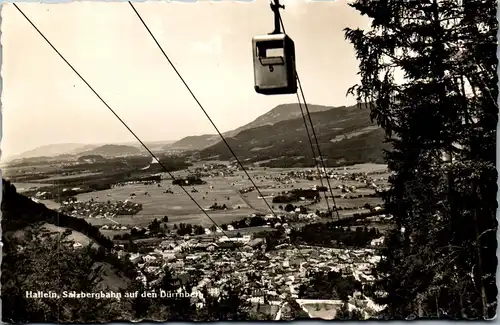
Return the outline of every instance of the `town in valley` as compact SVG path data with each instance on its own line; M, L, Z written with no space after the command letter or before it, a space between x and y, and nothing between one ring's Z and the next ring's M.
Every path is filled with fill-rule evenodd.
M390 215L385 214L378 193L385 190L389 173L385 165L371 163L327 168L270 168L252 164L246 168L263 196L258 193L240 166L233 161L183 161L174 153L160 157L190 166L173 172L174 180L165 173L158 170L158 163L145 155L110 157L86 154L69 158L27 159L12 162L4 171L4 175L16 188L17 192L72 218L80 218L96 228L113 242L112 252L119 258L129 260L138 270L137 278L147 290L154 288L161 282L166 268L180 284L191 283L197 305L203 306L203 290L216 297L225 283L232 283L240 289L242 299L248 301L256 311L265 313L276 319L286 307L288 299L294 299L312 317L332 319L346 301L369 317L384 307L373 303L372 295L384 295L376 290L364 296L361 287L370 286L374 280L372 269L380 259L378 251L383 242L385 232L393 227ZM312 280L334 273L357 288L333 295L314 288ZM72 231L70 235L75 249L98 244L82 232ZM214 222L205 216L182 190L182 184ZM137 164L137 169L116 174L120 167L129 165L128 161ZM64 228L46 223L45 229L63 232ZM332 188L333 200L326 184L325 171Z

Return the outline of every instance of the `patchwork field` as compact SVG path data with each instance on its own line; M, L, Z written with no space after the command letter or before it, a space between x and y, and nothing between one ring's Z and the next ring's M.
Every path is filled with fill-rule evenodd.
M53 185L49 183L37 183L39 182L27 183L20 182L18 183L14 183L15 186L18 193L22 193L31 189L37 189L41 187Z
M136 215L130 216L118 216L113 219L101 218L87 218L89 222L96 225L113 224L145 226L156 218L161 218L166 215L169 217L169 224L182 223L200 224L206 226L211 226L212 222L186 194L179 186L172 185L171 180L165 180L158 184L147 185L141 184L126 185L103 191L81 194L77 196L79 200L86 201L91 199L102 202L119 200L129 200L143 205L143 210ZM228 206L228 210L206 211L213 220L219 224L228 223L242 218L257 211L265 213L271 213L266 204L257 191L241 194L237 190L253 186L246 175L240 171L234 175L225 177L220 176L203 178L208 184L184 187L203 209L207 209L215 203ZM271 196L296 188L309 188L315 185L320 185L319 181L298 180L294 183L283 184L272 179L289 170L285 169L255 169L248 172L273 210L279 211L279 204L273 204ZM382 203L379 198L364 197L352 199L344 198L336 200L337 206L345 208L361 207L366 203L376 205ZM361 187L366 185L359 182L353 181L342 182L330 178L332 188L342 183ZM359 166L356 171L351 170L347 172L370 171L385 168L385 166L373 165L375 166ZM355 210L339 211L340 216L350 216L354 213L367 211L363 210ZM326 209L326 203L324 199L319 204L311 205L310 209ZM374 190L361 188L354 194L371 194ZM334 195L341 195L341 190L334 189ZM168 189L172 190L173 194L163 193ZM264 188L271 185L275 188ZM332 207L331 199L329 201Z
M83 173L76 175L58 175L54 176L41 180L41 182L46 183L48 182L55 183L60 180L71 179L85 178L85 177L97 175L101 174L103 173L90 172L88 173Z
M232 175L208 177L202 177L208 184L184 187L188 192L217 224L229 223L243 218L255 212L271 213L265 201L275 212L279 211L280 204L272 204L272 197L286 191L299 188L310 188L315 185L322 185L319 180L313 181L297 179L287 181L283 180L283 176L292 170L283 168L252 168L247 171L260 190L265 199L261 198L256 190L241 195L238 190L254 186L243 171L239 171ZM146 226L153 220L168 216L170 225L181 223L199 224L205 226L212 226L212 222L186 194L181 187L172 185L172 180L166 179L159 184L146 185L142 184L125 185L108 190L81 194L76 197L81 201L87 201L91 199L102 202L127 200L142 204L143 210L136 215L117 216L113 219L105 218L85 218L94 225L115 224L130 226ZM335 198L337 206L347 210L340 210L339 214L341 218L350 217L355 213L366 212L362 207L367 203L373 206L381 203L381 199L372 197L349 198L350 195L368 195L374 193L374 189L367 187L366 183L350 180L329 179L335 196L343 194L337 186L341 184L356 187L356 192L346 194L346 198ZM340 174L361 173L376 173L370 177L375 184L385 186L388 175L385 165L363 164L341 168L337 168L336 172ZM15 183L16 187L21 192L31 187L38 187L43 184L35 182L28 183ZM322 202L308 206L312 210L326 210L327 205L321 193ZM50 200L39 201L52 209L57 209L60 205ZM227 210L207 210L215 203L227 206ZM188 170L173 172L175 177L183 177L188 175ZM123 232L123 230L104 230L105 234L111 236ZM295 205L307 204L307 202L291 202ZM293 171L306 171L312 168L297 169ZM200 167L204 163L199 163L191 168ZM172 190L173 194L163 193L167 190ZM273 178L282 177L282 181L278 181ZM249 233L260 229L248 229ZM330 206L334 206L330 197L329 199ZM323 178L323 185L327 186L327 182Z
M23 175L27 173L39 173L50 174L55 173L53 174L61 173L61 167L55 164L32 164L34 165L18 166L6 166L2 168L3 175L9 177Z

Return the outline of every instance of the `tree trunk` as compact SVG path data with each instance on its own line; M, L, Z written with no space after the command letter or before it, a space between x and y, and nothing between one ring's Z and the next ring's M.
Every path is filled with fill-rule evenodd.
M422 294L419 294L417 297L418 313L418 318L423 318L424 316L424 311L422 305L423 297L422 299Z
M483 316L484 320L488 318L488 306L486 292L484 284L483 267L482 263L481 244L481 240L479 237L479 231L477 213L477 208L475 208L473 212L474 220L474 225L476 237L475 249L476 249L478 267L477 268L477 273L479 278L481 299L482 304ZM480 204L477 193L477 186L476 181L474 178L472 181L472 194L476 202L475 207L479 207Z
M467 319L467 315L466 314L464 304L464 291L463 291L459 293L459 299L461 315L462 319Z

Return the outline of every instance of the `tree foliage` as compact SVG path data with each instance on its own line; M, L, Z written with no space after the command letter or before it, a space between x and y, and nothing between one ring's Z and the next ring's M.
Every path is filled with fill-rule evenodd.
M206 289L203 294L205 298L205 304L204 308L198 311L197 319L205 321L246 321L251 320L252 317L250 311L251 308L249 303L241 298L241 288L231 284L227 284L221 288L221 294L217 296L211 296Z
M299 291L299 297L302 299L317 299L321 300L336 299L347 300L349 296L353 296L356 291L362 292L362 283L354 278L352 275L344 276L343 277L342 272L329 271L331 272L316 272L308 275L310 278L310 282L306 284L301 285Z
M335 320L364 320L364 318L361 312L356 308L354 308L350 310L349 305L349 303L347 299L345 299L341 308L337 311L335 316Z
M180 283L166 267L161 281L148 290L138 279L139 271L127 258L120 259L109 245L102 246L98 243L106 244L110 241L100 240L103 236L96 227L96 232L86 232L93 241L88 247L75 248L73 241L67 238L73 233L70 227L60 234L48 231L41 226L46 222L61 226L75 224L63 222L63 215L48 209L44 205L35 203L25 196L16 193L15 187L4 181L2 203L2 271L1 275L2 321L10 323L42 322L75 323L89 323L127 320L170 320L199 321L223 319L245 319L245 303L234 297L240 296L236 288L222 300L215 300L197 309L192 299L183 297L146 298L140 297L125 297L125 292L143 292L153 290L175 291L180 289L189 292L201 275L194 276L190 283ZM121 293L123 299L64 298L64 292L85 293ZM28 298L25 293L30 291L35 293L39 291L59 294L60 298ZM130 240L126 248L131 252L143 250ZM224 311L214 315L209 311L218 309ZM158 222L154 222L151 228L155 228Z
M386 152L386 159L393 174L389 180L391 188L384 196L386 210L394 216L399 228L388 237L384 261L380 265L381 285L389 295L381 301L388 304L387 318L444 317L473 319L494 317L496 309L496 217L497 172L495 167L496 127L498 121L496 37L497 30L496 1L490 0L356 0L350 6L372 19L371 30L345 29L345 36L354 46L359 63L361 82L349 90L361 101L370 103L371 117L383 127L392 149ZM405 76L401 82L397 76ZM448 159L442 160L443 152Z
M236 287L228 287L219 298L213 298L206 294L207 299L204 305L198 308L192 298L172 295L164 297L144 298L141 293L152 291L159 292L163 290L172 294L179 291L191 293L200 276L192 278L186 282L181 281L171 273L167 266L164 270L164 275L159 282L149 288L135 279L138 270L127 270L132 265L126 261L114 260L112 255L103 250L86 247L78 249L73 249L73 241L67 239L68 232L60 235L46 231L39 227L28 228L23 238L3 235L2 288L2 321L12 323L38 322L87 323L116 321L120 320L189 321L250 320L249 305L241 299L240 289ZM113 291L122 294L122 299L64 298L63 292L72 292L97 293L101 291L105 293ZM30 298L25 295L29 292L52 292L60 294L60 298ZM127 280L122 286L113 286L109 276L109 263L114 273L120 275ZM138 292L137 297L125 297L125 292Z
M41 222L45 222L62 227L67 227L84 234L96 242L103 247L110 249L113 247L113 242L108 238L101 234L98 228L92 225L83 219L66 215L49 209L40 203L36 203L24 195L17 193L15 186L8 181L2 179L2 200L1 204L2 216L2 230L6 232L19 230L27 226Z
M294 298L288 297L285 300L285 304L286 304L282 311L282 315L280 320L286 320L290 321L297 320L309 320L310 318L307 312L303 310L301 306L297 302Z
M119 292L119 288L107 288L102 286L104 273L103 267L106 264L98 261L106 254L104 250L99 251L89 246L81 249L74 249L71 241L66 239L67 233L61 236L36 227L27 230L23 239L11 236L3 236L2 285L2 317L5 322L85 322L106 321L130 318L129 307L115 299L84 299L64 298L63 292L96 292L113 290ZM50 298L30 298L25 295L29 292L52 292L60 295L60 299Z

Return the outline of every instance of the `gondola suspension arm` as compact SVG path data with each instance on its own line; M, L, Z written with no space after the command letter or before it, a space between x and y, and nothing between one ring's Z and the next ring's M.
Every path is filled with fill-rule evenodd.
M270 34L281 34L281 22L279 9L285 9L285 6L280 4L279 1L280 0L274 0L274 2L271 1L270 6L274 14L274 31Z

